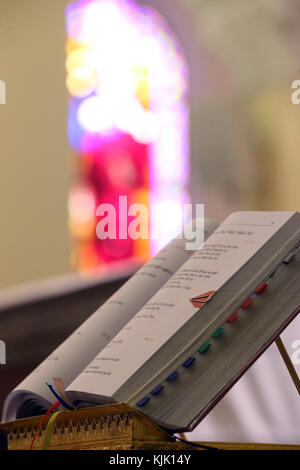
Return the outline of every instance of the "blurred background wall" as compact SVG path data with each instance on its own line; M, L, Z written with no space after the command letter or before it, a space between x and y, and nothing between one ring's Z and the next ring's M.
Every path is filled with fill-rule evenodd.
M221 221L229 212L242 209L296 210L300 208L300 194L298 188L300 157L298 130L300 122L298 106L291 104L291 83L300 75L299 28L300 11L298 0L208 1L186 0L140 1L152 5L163 15L184 49L190 70L191 136L191 180L192 202L205 203L206 215ZM66 0L0 0L1 23L0 32L1 79L7 84L7 104L0 107L1 170L0 175L1 231L0 258L0 287L67 272L69 268L70 247L67 220L67 202L70 180L66 123L68 98L65 83L65 7L70 3Z
M7 91L6 104L0 106L0 205L1 209L0 286L16 284L29 280L58 274L69 270L69 248L67 220L67 200L69 180L66 128L67 110L67 98L65 86L65 62L64 1L0 0L0 34L1 80L5 80Z

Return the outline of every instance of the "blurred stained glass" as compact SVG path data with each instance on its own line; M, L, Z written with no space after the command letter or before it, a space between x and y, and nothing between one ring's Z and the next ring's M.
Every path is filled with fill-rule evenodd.
M69 5L66 11L67 42L66 47L66 84L69 94L68 135L72 158L72 185L69 195L69 226L72 243L71 261L73 268L81 270L98 268L107 269L115 263L128 260L142 262L155 253L182 227L182 214L173 210L175 203L179 207L189 202L189 110L188 105L189 83L188 70L184 54L176 38L161 15L151 7L142 6L131 0L80 0ZM149 234L156 232L156 239L112 239L100 240L96 234L97 221L96 208L101 204L113 204L116 210L116 227L118 232L119 196L127 196L128 205L139 203L149 208L150 222ZM151 212L150 207L158 204L162 209ZM128 225L132 218L128 217Z

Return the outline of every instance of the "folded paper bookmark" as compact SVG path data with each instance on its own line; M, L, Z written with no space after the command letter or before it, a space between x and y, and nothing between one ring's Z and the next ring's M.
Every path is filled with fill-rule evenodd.
M189 299L192 304L195 308L201 308L206 304L204 303L208 302L215 293L216 291L213 290L196 296Z
M65 389L63 381L60 377L53 377L54 382L56 386L58 392L60 396L64 401L71 409L76 409L73 405L69 400L65 392Z

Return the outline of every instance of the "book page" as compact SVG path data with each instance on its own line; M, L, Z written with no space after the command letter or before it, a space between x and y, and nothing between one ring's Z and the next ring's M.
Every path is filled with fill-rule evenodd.
M68 388L69 391L79 391L102 395L111 396L177 331L198 311L201 306L251 258L288 220L295 212L239 212L229 216L204 244L202 248L196 251L133 318L126 326L83 371Z
M186 250L186 240L183 235L172 241L125 283L122 287L76 330L48 357L14 390L29 390L42 396L52 402L53 396L46 386L46 382L53 384L53 376L58 376L62 378L66 387L82 370L110 341L133 316L192 254L194 252ZM205 219L205 226L204 237L207 238L217 226L214 222ZM203 219L196 224L203 229Z

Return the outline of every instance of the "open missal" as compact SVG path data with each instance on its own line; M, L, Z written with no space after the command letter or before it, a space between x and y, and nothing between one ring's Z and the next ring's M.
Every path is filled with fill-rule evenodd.
M4 421L44 413L55 400L45 383L54 384L53 377L60 377L64 382L68 399L78 408L118 402L128 403L170 431L192 430L293 319L300 310L300 214L296 212L238 212L232 214L219 226L205 219L205 242L195 251L186 250L184 236L175 239L131 278L13 391L7 397L4 408Z

